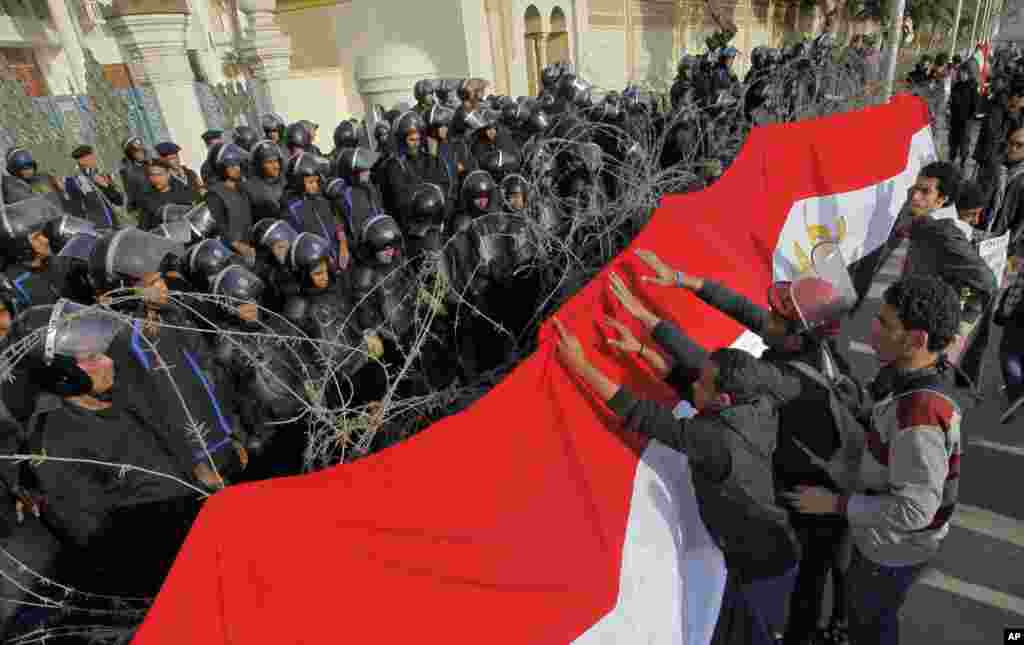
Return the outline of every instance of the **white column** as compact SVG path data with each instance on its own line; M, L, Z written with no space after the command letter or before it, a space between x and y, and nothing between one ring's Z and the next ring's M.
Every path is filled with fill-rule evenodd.
M65 0L47 0L49 11L60 39L62 50L70 69L70 79L74 86L76 93L85 94L87 90L84 56L79 40L77 28L69 11Z
M238 48L242 62L250 67L256 80L261 82L266 93L270 109L276 111L288 103L285 93L287 92L286 81L290 72L291 50L291 39L279 28L274 11L276 4L275 0L239 0L238 5L243 15L242 31Z
M184 14L124 15L108 20L108 24L130 57L133 76L136 81L150 85L155 93L171 136L182 149L182 161L196 170L205 158L206 152L201 137L206 127L195 91L193 74L186 52L187 33L189 16Z

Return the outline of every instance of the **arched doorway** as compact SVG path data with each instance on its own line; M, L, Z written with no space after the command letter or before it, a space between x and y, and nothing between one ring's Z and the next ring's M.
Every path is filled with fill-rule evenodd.
M545 37L542 18L539 10L533 5L529 5L524 13L525 31L525 44L529 89L529 93L534 96L539 94L541 85L540 80L540 74L545 64L546 48L543 41Z
M550 18L550 33L547 40L547 63L564 62L571 62L568 25L566 17L561 8L556 6L552 11Z

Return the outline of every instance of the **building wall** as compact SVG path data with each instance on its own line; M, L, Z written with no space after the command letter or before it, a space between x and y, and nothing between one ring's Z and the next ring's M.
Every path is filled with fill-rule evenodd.
M319 6L278 9L277 18L282 31L290 36L292 45L291 72L287 80L278 82L286 89L282 94L289 98L284 105L275 105L275 110L289 121L308 119L321 125L321 143L330 148L330 137L336 124L341 120L349 117L354 105L347 88L344 67L351 67L351 53L343 38L349 34L339 33L339 26L348 19L351 9L350 2L340 4L330 4Z

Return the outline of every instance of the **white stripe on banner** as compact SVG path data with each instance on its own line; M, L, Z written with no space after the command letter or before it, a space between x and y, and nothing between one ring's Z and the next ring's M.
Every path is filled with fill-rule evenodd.
M622 560L619 594L615 608L573 642L577 645L609 645L613 643L643 643L647 645L706 645L710 642L720 609L726 578L724 560L720 551L713 543L700 517L686 456L652 439L645 450L637 469Z
M882 245L887 239L921 167L937 158L930 130L927 126L912 137L905 171L884 182L849 192L807 198L794 203L781 232L774 257L773 273L776 280L791 279L800 272L814 244L824 240L823 235L840 238L840 247L847 262L852 263Z

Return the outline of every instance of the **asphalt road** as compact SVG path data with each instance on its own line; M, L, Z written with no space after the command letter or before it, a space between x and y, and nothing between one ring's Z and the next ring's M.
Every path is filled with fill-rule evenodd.
M965 416L962 427L963 457L960 490L961 506L931 572L913 589L903 612L901 645L967 644L979 645L1002 644L1004 627L1024 627L1024 412L1008 425L999 425L999 419L1006 404L1001 391L1002 381L997 360L1001 329L995 325L988 348L980 385L987 400ZM856 375L869 378L878 367L869 345L871 322L877 313L884 285L894 279L904 256L900 249L884 265L861 309L845 325L841 339Z

